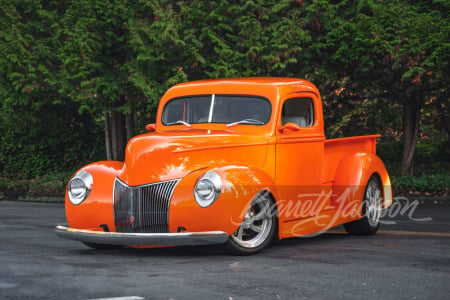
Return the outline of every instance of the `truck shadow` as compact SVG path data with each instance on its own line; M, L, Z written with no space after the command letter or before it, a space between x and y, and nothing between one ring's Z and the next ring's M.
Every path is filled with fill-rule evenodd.
M252 256L246 257L270 256L285 256L288 254L300 254L318 250L325 251L329 250L334 251L338 248L351 248L349 241L356 239L360 239L363 237L353 237L341 232L331 232L309 237L304 237L290 238L281 240L275 239L270 246L265 249L260 253ZM148 248L138 248L128 247L121 249L109 249L105 250L93 249L83 246L83 248L74 250L80 255L99 255L135 257L202 257L209 256L232 257L245 257L247 256L234 256L224 251L220 245L213 245L209 246L192 246L170 247Z

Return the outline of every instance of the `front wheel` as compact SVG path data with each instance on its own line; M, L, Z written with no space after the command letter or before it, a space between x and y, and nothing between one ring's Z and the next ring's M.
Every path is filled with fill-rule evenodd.
M236 255L249 255L258 253L268 245L272 240L276 232L277 224L277 219L275 206L271 196L267 192L263 192L255 197L252 201L241 225L229 238L229 239L225 245L226 250Z
M364 197L362 205L362 218L359 220L344 224L344 227L347 232L352 235L371 235L376 233L379 227L380 223L380 219L382 207L382 202L383 198L382 195L381 184L378 178L374 175L372 175L368 182L364 193Z

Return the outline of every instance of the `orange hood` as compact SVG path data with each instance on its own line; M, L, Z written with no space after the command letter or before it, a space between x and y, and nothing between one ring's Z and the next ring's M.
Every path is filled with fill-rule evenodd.
M118 178L132 186L168 180L181 178L192 172L203 168L216 167L232 164L238 165L242 164L262 168L266 158L268 140L266 136L260 134L254 135L245 133L222 130L188 129L145 134L138 136L130 140L127 146L125 156L125 166Z

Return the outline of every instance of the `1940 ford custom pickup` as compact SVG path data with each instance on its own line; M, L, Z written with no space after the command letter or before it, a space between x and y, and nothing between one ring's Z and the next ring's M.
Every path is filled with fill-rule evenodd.
M68 183L65 203L68 226L56 226L56 233L61 237L80 241L93 248L121 247L126 246L141 247L219 244L234 254L254 254L266 247L274 237L285 238L313 234L341 224L351 234L365 235L374 234L379 227L381 211L392 203L390 179L384 165L376 153L376 135L325 140L321 98L318 89L307 80L279 78L240 78L196 81L180 84L169 89L160 100L156 123L147 126L148 133L132 138L127 145L124 162L112 161L97 162L81 168Z

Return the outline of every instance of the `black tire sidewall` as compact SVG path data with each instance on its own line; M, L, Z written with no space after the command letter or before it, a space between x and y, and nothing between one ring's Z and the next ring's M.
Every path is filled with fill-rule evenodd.
M368 187L373 180L382 193L382 186L378 177L375 173L369 179L366 185L363 196L362 209L362 218L358 220L344 224L344 227L347 232L352 235L371 235L377 232L380 225L380 220L378 220L376 226L372 226L369 221L367 212L368 210L369 200L366 196ZM382 209L382 202L380 202L380 206L379 209Z
M240 245L229 235L228 241L223 245L226 251L234 255L250 255L257 254L271 243L274 237L278 230L278 220L276 212L271 212L272 216L271 215L272 221L272 226L268 235L265 241L258 246L253 248L247 248ZM270 197L271 207L275 203L272 197Z

